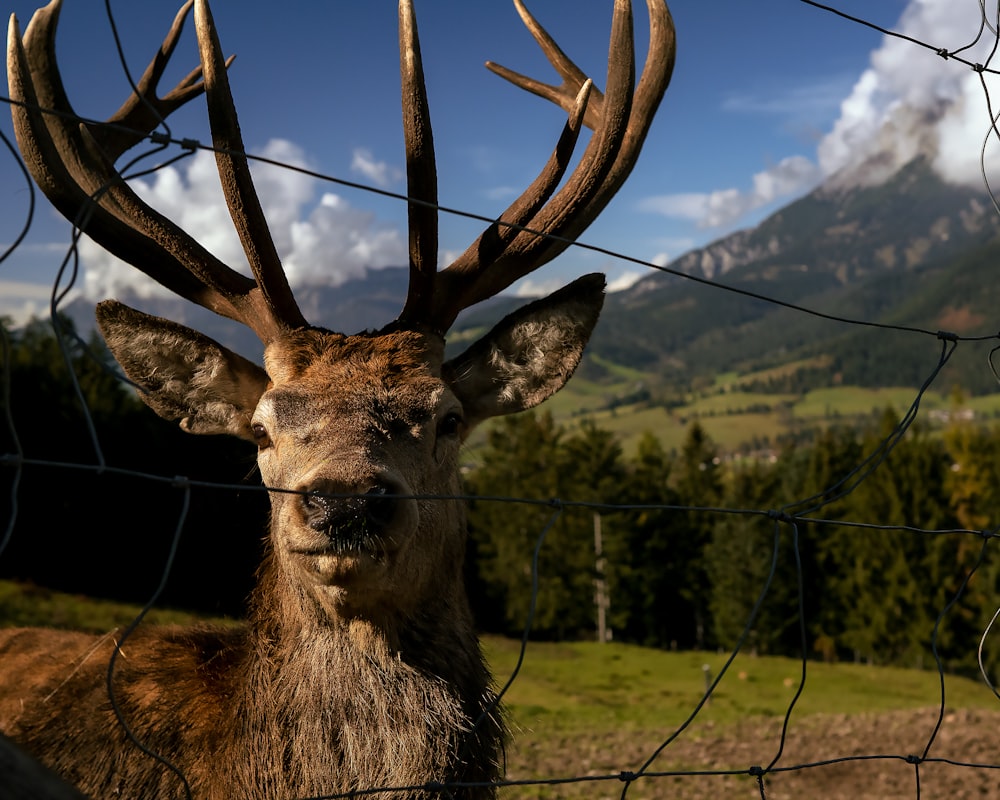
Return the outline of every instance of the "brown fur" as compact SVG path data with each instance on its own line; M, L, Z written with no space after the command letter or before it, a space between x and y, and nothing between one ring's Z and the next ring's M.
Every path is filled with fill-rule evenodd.
M11 18L7 61L12 117L25 164L55 207L70 220L86 209L88 237L182 297L250 326L265 345L263 368L185 326L146 315L110 300L98 306L98 323L115 358L153 411L191 433L232 435L258 445L258 466L272 498L268 547L246 627L241 630L139 628L117 651L115 638L29 630L0 632L0 729L93 797L293 798L373 790L379 797L494 797L501 770L504 728L476 636L462 579L467 531L459 483L459 447L470 430L484 419L533 407L562 387L576 368L603 304L604 276L590 275L512 314L457 358L445 361L443 336L462 310L507 288L562 252L604 208L634 166L674 64L674 31L666 5L649 1L650 41L642 78L635 84L630 3L616 1L606 93L598 91L520 6L519 12L564 83L551 88L489 63L503 77L560 105L570 115L555 150L540 174L467 251L442 271L437 271L436 171L413 4L399 2L400 58L408 195L427 202L410 204L410 288L399 319L382 332L348 336L310 327L292 297L249 174L218 33L206 0L193 0L193 14L201 68L160 98L157 85L192 5L184 5L137 88L144 98L126 102L107 126L76 123L59 75L54 45L60 0L37 10L24 36ZM204 91L222 188L254 278L224 265L133 194L112 165L165 115ZM569 175L567 170L582 125L596 132ZM63 112L42 116L37 105Z
M264 575L252 624L246 629L140 629L124 643L113 674L114 695L123 721L142 745L178 768L196 798L270 797L293 798L380 787L418 787L430 781L488 782L497 779L501 723L488 688L488 679L472 629L442 632L441 625L412 619L403 650L391 651L382 635L365 622L318 626L300 618L292 628L269 618L269 583L277 577ZM90 797L184 797L183 785L177 774L143 754L130 741L107 696L105 682L114 635L98 640L72 633L8 629L0 638L6 683L25 687L5 692L3 714L9 734ZM438 796L436 792L385 793L386 797ZM426 657L409 659L403 652L427 647Z
M123 643L112 673L114 708L105 683L119 632L96 638L75 633L33 630L0 630L0 729L90 796L230 798L296 798L403 786L404 792L377 792L376 797L492 797L502 772L504 727L473 625L462 577L467 532L462 501L418 497L459 495L459 449L465 433L483 417L523 409L559 390L577 363L603 302L603 279L590 276L510 316L456 360L443 363L441 337L412 331L346 336L318 329L297 329L267 346L264 371L197 333L109 301L99 307L98 319L110 347L151 407L196 432L234 434L258 442L261 477L273 491L270 536L246 626L240 629L140 627ZM374 486L398 497L342 541L340 528L320 529L310 523L315 495L369 497Z

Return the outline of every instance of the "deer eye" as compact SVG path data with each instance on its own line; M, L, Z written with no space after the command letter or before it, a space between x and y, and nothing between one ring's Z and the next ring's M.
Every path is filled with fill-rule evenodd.
M252 423L251 428L252 435L255 443L259 449L264 449L270 446L271 442L269 434L263 424L259 423Z
M457 412L450 412L441 419L438 425L437 433L438 437L448 437L457 436L461 430L464 423L463 417Z

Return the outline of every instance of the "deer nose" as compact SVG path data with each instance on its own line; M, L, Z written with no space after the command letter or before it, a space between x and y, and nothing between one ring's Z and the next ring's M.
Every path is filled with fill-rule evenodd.
M346 495L343 488L322 482L310 488L299 497L306 522L312 529L326 534L333 541L342 540L346 542L355 540L359 537L377 535L392 523L397 510L396 488L386 481L379 480L363 493Z

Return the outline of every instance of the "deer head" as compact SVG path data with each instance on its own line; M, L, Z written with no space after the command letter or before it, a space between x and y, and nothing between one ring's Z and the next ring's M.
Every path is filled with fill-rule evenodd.
M265 345L262 367L189 328L106 300L97 307L98 323L112 353L152 410L194 434L230 434L257 445L259 470L272 496L271 557L297 600L338 616L390 620L413 615L433 596L443 603L464 602L460 573L464 543L463 508L458 501L434 498L459 494L459 446L469 431L484 419L533 407L561 388L576 368L603 304L604 276L590 275L512 314L458 357L444 359L445 335L462 310L501 291L562 252L606 206L633 167L673 67L673 26L662 0L647 0L651 30L649 54L636 87L630 0L615 0L606 91L601 94L519 2L514 5L563 81L552 87L488 62L491 71L565 108L569 118L549 160L536 179L454 263L438 271L436 173L431 128L412 1L399 2L400 52L409 209L409 291L399 318L380 331L346 335L312 326L304 319L289 288L249 173L220 43L207 1L188 0L130 98L105 124L78 122L62 86L53 50L60 0L36 12L23 37L12 17L8 45L8 70L16 135L26 164L53 205L100 245L184 298L249 326ZM252 278L231 269L135 195L113 165L124 152L142 140L173 110L204 92L218 169L231 216L249 261ZM193 4L201 65L161 97L157 85ZM582 127L594 131L573 172L565 174Z

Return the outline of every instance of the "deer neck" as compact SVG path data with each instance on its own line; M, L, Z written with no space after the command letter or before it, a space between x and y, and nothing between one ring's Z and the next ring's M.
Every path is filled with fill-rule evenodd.
M375 786L417 785L430 781L483 782L498 779L505 735L500 709L495 706L488 673L458 573L458 590L443 593L421 613L397 620L331 616L314 593L282 575L279 560L269 555L265 560L251 610L246 664L236 711L247 735L258 741L280 741L291 733L290 752L295 765L294 786L311 787L318 793L330 790L331 762L338 777L338 792ZM282 730L285 736L267 735Z
M440 598L440 604L406 619L331 616L313 593L291 584L281 572L277 558L267 557L251 609L247 656L236 711L247 737L258 745L269 742L282 751L276 763L291 764L283 779L300 794L346 791L382 786L412 786L434 781L489 782L500 777L504 731L500 710L494 705L489 676L474 630L463 587ZM265 780L249 765L249 781Z
M277 662L295 661L303 655L301 644L307 642L311 650L320 651L326 644L338 654L358 654L375 663L398 662L443 675L454 669L461 670L464 664L453 664L448 658L462 651L473 652L478 660L482 660L461 573L461 563L454 564L450 574L440 574L433 591L414 607L390 610L377 608L346 613L342 607L328 600L328 587L311 585L285 572L286 568L271 552L265 556L251 601L249 618L251 638Z

